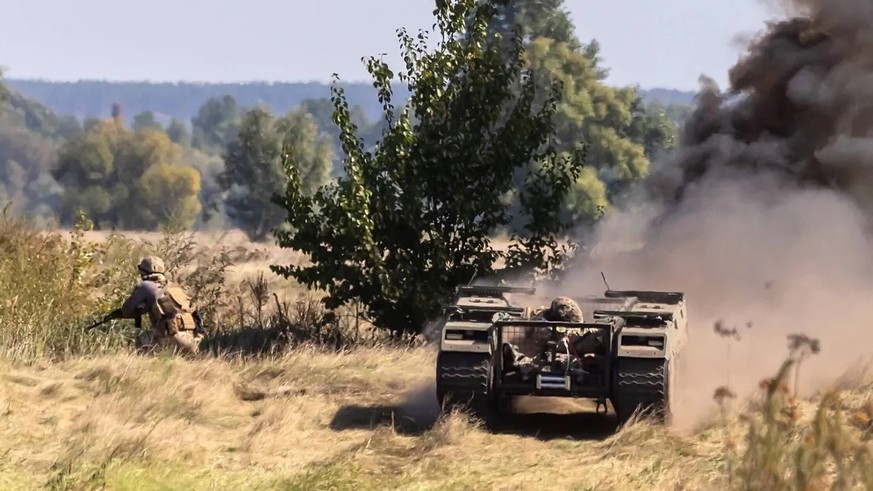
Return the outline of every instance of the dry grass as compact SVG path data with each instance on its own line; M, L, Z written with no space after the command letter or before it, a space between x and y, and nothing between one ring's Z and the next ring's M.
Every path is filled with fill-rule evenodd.
M298 265L306 262L306 257L299 252L281 248L271 239L260 242L252 242L240 229L231 229L222 231L197 231L189 233L196 243L207 246L224 248L235 256L235 264L228 269L228 283L238 284L262 272L269 272L269 265ZM151 231L124 231L123 236L132 240L156 243L164 239L164 233ZM102 243L110 239L115 232L91 230L84 234L84 238L95 243ZM510 243L510 237L504 233L491 238L492 245L498 250L505 251ZM298 286L272 276L271 281L291 291ZM565 239L558 242L562 245L567 243ZM503 263L497 262L498 268Z
M181 489L531 489L545 486L572 489L728 489L727 456L739 463L731 484L738 489L784 489L760 484L766 465L751 458L763 449L781 449L780 469L791 472L793 452L801 448L826 450L833 438L818 445L803 438L805 428L819 428L822 417L810 403L801 403L789 426L778 426L778 443L752 438L750 420L767 427L765 409L752 405L722 425L712 424L683 436L641 421L614 433L611 417L589 414L516 415L505 431L488 434L461 413L439 416L432 388L434 355L427 349L360 349L336 354L304 347L281 356L253 361L211 358L195 360L166 357L111 356L27 365L3 362L0 372L0 487L20 489ZM845 415L841 450L866 448L873 392L863 387L843 395L838 406L825 405L830 419ZM838 467L825 468L823 481L833 481ZM725 440L733 442L733 452L725 452ZM817 460L827 465L827 454Z
M239 284L262 272L269 272L269 266L273 264L298 264L305 259L297 252L283 249L271 242L255 243L250 241L242 231L236 229L225 231L201 231L191 232L190 235L197 244L214 248L222 248L228 251L234 258L234 264L228 269L227 279L229 284ZM165 238L165 234L161 232L129 232L124 232L125 237L140 242L158 243ZM87 231L84 237L88 240L97 243L102 243L106 241L113 235L111 231ZM290 289L297 286L280 280L274 277L271 281Z
M191 361L166 357L152 358L117 356L89 360L81 359L29 368L6 365L0 378L0 403L3 434L0 455L5 455L1 482L27 477L27 487L40 487L52 482L63 488L88 488L106 481L112 489L121 487L135 475L151 479L156 487L189 485L199 489L238 483L250 488L292 477L310 465L322 461L355 444L325 430L331 423L333 408L356 399L378 402L395 394L387 387L375 387L378 377L396 367L404 373L422 360L419 356L406 357L400 352L369 351L343 356L318 353L303 349L292 356L254 363L218 359ZM390 386L399 392L410 380L389 376Z
M466 489L473 488L524 489L543 484L600 489L622 485L667 485L679 476L679 469L668 468L683 461L699 466L698 483L718 472L695 454L696 444L643 425L606 440L546 440L529 434L486 434L459 413L436 420L438 408L431 388L433 356L428 350L367 349L335 355L305 348L275 359L248 363L240 360L193 360L115 356L27 367L7 364L0 379L0 482L25 490L51 486L63 489L90 489L106 484L109 488L270 489L323 489L331 484L341 489ZM535 428L521 426L522 433L536 432ZM567 427L570 436L580 429Z
M351 306L327 313L319 301L318 292L308 292L295 282L278 277L268 271L269 264L299 261L296 255L284 253L277 248L246 242L239 237L181 231L123 234L93 231L84 216L73 230L44 230L0 212L0 356L16 360L60 359L91 354L106 354L126 351L138 333L131 320L116 321L97 331L86 331L85 327L119 306L137 282L136 263L142 255L157 254L163 258L170 278L184 286L197 306L210 333L209 348L214 351L268 351L305 341L314 341L339 347L381 339Z
M174 234L36 233L28 224L3 219L0 223L0 353L0 489L532 489L550 487L577 489L873 489L873 459L869 444L873 429L873 392L869 371L860 370L837 382L840 392L827 392L808 402L792 398L798 371L788 364L751 400L694 430L680 433L639 421L615 432L613 418L594 414L564 401L551 407L544 401L522 401L506 429L493 435L462 414L440 414L433 391L434 355L431 350L378 347L380 339L362 334L350 312L335 312L333 322L299 286L267 274L267 265L302 260L297 256L266 244L251 244L236 235ZM156 251L168 258L180 278L216 309L209 315L218 328L201 359L127 355L125 330L83 333L80 327L96 313L112 307L131 287L134 260L147 251ZM798 362L818 351L816 340L795 337L791 355ZM715 398L726 405L734 387L718 389ZM542 409L560 414L534 414Z

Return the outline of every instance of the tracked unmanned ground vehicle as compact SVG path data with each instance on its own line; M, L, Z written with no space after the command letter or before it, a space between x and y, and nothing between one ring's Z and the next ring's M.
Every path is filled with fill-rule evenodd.
M534 288L465 286L458 289L454 302L446 310L441 331L436 371L437 396L441 403L469 408L477 417L491 423L505 411L512 396L574 397L595 400L605 411L607 399L611 403L620 422L626 421L638 410L649 412L662 422L669 421L675 386L676 363L687 338L687 314L684 294L679 292L635 291L606 291L603 297L573 297L583 312L586 322L576 323L528 319L530 312L521 305L535 300ZM512 300L514 296L529 297L528 302Z

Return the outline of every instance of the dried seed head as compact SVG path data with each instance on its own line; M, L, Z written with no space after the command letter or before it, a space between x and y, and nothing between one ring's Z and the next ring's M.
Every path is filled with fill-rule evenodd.
M721 402L727 399L732 399L736 398L736 394L732 392L730 388L726 386L721 386L715 390L714 394L713 399L719 402Z

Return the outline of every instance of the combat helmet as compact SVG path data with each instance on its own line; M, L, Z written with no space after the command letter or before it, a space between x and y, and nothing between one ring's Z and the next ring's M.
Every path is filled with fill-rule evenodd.
M139 262L138 269L142 276L146 276L156 274L161 274L165 273L164 264L163 260L159 257L155 256L146 256Z
M551 303L550 307L546 313L548 320L554 321L575 322L584 322L582 311L576 302L570 298L565 296L554 298Z

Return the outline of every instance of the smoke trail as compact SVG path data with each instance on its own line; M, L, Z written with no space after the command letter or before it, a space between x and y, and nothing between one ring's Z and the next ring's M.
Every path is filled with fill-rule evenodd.
M698 98L698 107L685 126L682 148L675 160L682 177L674 196L679 201L687 190L706 178L717 178L728 172L742 171L756 173L766 170L778 173L787 183L835 189L847 193L867 212L873 207L873 174L869 171L873 163L873 142L870 138L873 119L873 5L863 0L796 0L790 5L807 14L774 24L752 44L748 52L729 72L730 90L723 95L711 81L705 80Z

